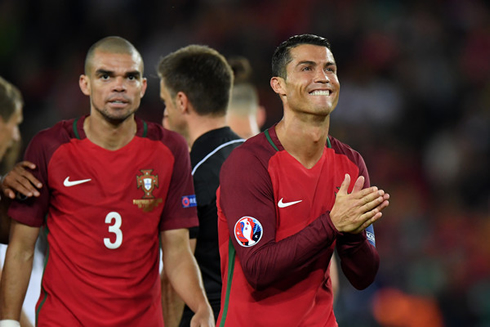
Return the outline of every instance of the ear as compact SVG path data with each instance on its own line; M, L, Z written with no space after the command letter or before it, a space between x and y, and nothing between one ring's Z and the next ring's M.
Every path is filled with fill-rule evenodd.
M278 95L282 95L285 94L285 90L284 92L285 87L284 83L284 79L280 77L272 77L270 81L270 85L274 92L278 94Z
M142 82L141 88L140 95L141 99L145 94L147 89L147 79L145 78L143 78L141 84Z
M81 74L79 80L79 85L82 92L84 94L88 96L90 96L90 84L88 76Z
M189 100L187 96L184 92L180 91L176 94L175 101L177 109L179 109L182 114L189 113L190 109L190 107L189 109L190 104Z

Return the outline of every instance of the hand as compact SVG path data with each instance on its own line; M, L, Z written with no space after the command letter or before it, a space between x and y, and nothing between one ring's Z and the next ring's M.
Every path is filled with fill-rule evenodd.
M1 187L3 194L11 199L14 199L16 195L16 191L28 197L32 197L33 196L37 197L41 196L38 190L42 187L42 183L33 176L26 168L30 169L32 170L36 168L36 165L28 161L23 161L16 164L12 170L4 176L1 182Z
M202 310L198 310L192 318L190 326L193 327L214 327L215 325L215 321L214 317L213 312L210 306L208 305Z
M356 181L351 193L349 195L348 190L351 180L350 175L346 174L343 182L337 194L334 205L330 213L330 217L334 225L339 232L345 232L357 234L361 232L370 225L381 218L383 209L389 205L389 194L375 187L363 189L364 181L364 177L360 176Z

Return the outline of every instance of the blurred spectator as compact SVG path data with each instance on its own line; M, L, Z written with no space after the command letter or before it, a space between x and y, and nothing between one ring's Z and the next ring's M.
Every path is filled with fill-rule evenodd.
M243 138L246 139L260 133L260 128L264 125L266 118L266 112L264 107L259 104L258 93L256 87L250 82L252 70L250 63L246 58L238 56L234 56L227 59L234 73L234 84L232 90L231 98L227 113L227 123L233 131Z

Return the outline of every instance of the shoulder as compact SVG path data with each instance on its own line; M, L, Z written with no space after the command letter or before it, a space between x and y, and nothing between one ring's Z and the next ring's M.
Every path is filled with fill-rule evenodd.
M331 144L332 148L335 152L335 153L340 154L347 156L350 160L357 164L358 163L364 163L364 160L359 152L355 150L350 146L333 137L334 136L329 136L329 140Z
M258 165L266 167L270 159L277 151L267 139L264 133L261 133L247 140L242 144L234 149L226 160L224 165L237 167L234 169L245 169L249 170L251 164L255 167Z
M188 153L187 143L183 137L179 134L175 132L168 130L164 128L160 125L156 123L152 122L142 122L147 125L145 126L146 130L143 134L143 136L151 140L157 141L161 142L173 152L176 151L178 152L183 151L186 153Z
M53 126L49 128L42 130L35 135L29 143L29 147L34 147L40 149L50 149L54 150L64 143L69 142L73 138L75 138L75 135L73 127L74 119L70 120L64 120L57 123Z

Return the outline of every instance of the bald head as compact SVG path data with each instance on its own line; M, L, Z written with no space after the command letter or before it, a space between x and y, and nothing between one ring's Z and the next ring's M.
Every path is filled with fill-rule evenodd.
M136 57L141 63L141 73L143 74L144 67L143 66L143 61L140 54L134 46L130 42L125 39L121 37L115 36L110 36L102 39L92 45L88 51L86 56L84 69L86 75L89 75L91 70L90 68L95 54L97 52L111 53L118 54L125 54L130 55Z

